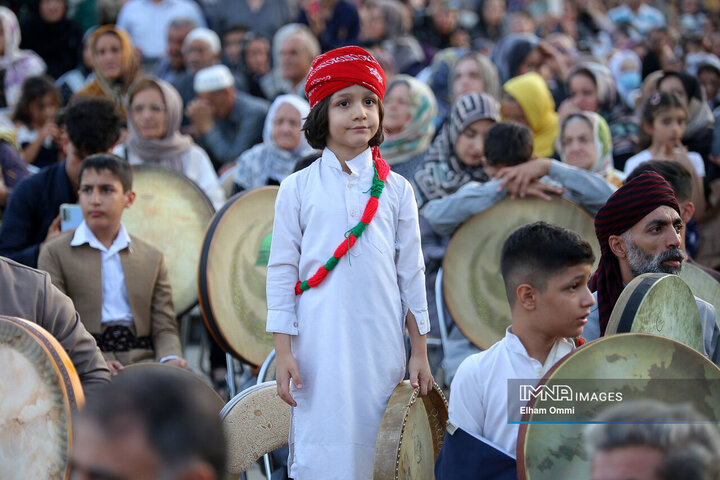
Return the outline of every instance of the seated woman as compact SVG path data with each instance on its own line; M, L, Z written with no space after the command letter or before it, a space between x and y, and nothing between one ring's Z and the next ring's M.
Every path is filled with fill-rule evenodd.
M555 103L545 80L538 74L534 72L529 72L511 79L504 84L503 89L505 94L502 99L502 112L503 120L516 122L528 126L533 133L534 143L533 155L539 157L549 157L553 155L554 149L554 143L559 133L558 116L555 110Z
M129 34L124 30L113 25L105 25L98 28L90 38L91 49L94 68L93 73L94 77L92 82L75 95L107 98L115 103L116 107L123 117L128 116L125 108L128 92L131 85L140 75L140 61L134 50Z
M559 148L560 157L563 162L573 166L599 174L613 187L617 188L622 185L625 175L614 168L612 150L612 138L608 124L602 116L594 112L583 111L569 114L562 123L560 135Z
M435 133L435 129L433 120L437 113L437 108L434 95L427 85L408 75L401 74L393 77L387 88L383 104L385 108L385 114L383 124L385 138L380 148L383 158L392 166L392 170L410 180L423 159L423 155L428 148Z
M460 97L455 103L445 124L426 153L420 167L414 175L413 180L418 207L422 208L427 201L444 197L454 192L469 181L487 181L488 177L482 166L482 158L484 154L484 136L493 124L500 121L500 109L497 101L490 95L483 93L472 93Z
M30 50L21 50L19 46L21 42L21 33L17 18L13 12L4 6L0 6L0 47L0 77L2 81L0 85L0 108L14 107L20 96L22 84L27 77L44 73L46 69L44 61L34 52Z
M233 193L256 188L267 185L277 185L294 171L297 162L315 151L308 144L302 131L303 120L309 114L310 108L308 102L296 95L279 95L271 105L265 120L263 131L263 143L254 146L242 154L237 160L237 168Z
M129 135L125 143L116 147L113 152L119 156L125 158L132 164L149 163L167 167L183 174L195 182L205 193L217 210L224 204L225 197L209 157L202 148L194 144L192 138L179 132L182 116L182 102L178 93L170 84L162 80L144 77L137 81L132 87L129 93Z

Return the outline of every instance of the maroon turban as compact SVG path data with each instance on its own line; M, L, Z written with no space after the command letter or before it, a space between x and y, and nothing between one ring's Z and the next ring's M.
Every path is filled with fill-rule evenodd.
M377 95L381 101L384 97L386 86L385 74L382 68L372 55L364 49L354 46L338 48L320 55L314 59L307 77L305 90L311 109L320 101L338 91L356 84L365 87Z
M601 256L598 268L590 280L590 289L597 292L599 314L600 334L604 335L612 310L624 287L619 264L617 258L611 250L609 244L609 236L614 235L621 235L630 229L643 218L660 206L666 205L680 213L680 209L672 189L665 179L655 172L645 172L629 181L610 196L606 203L595 215L595 230L601 249Z

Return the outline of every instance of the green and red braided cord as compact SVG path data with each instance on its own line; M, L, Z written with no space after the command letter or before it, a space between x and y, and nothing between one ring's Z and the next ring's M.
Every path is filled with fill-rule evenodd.
M352 247L374 217L377 211L379 204L379 197L381 196L390 167L381 157L378 147L373 147L372 151L374 164L374 176L370 192L370 198L367 203L360 222L350 230L348 231L346 240L340 243L333 255L323 266L319 267L315 274L305 281L298 281L295 288L296 295L299 295L308 290L317 286L325 279L329 272L333 270L340 260Z

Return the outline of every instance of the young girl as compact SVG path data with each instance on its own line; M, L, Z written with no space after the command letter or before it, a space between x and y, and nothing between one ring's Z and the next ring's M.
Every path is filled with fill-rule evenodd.
M624 172L627 177L640 163L650 160L669 160L678 162L690 172L693 178L693 201L696 207L696 218L702 218L705 210L703 179L705 175L705 167L701 156L695 152L689 152L681 142L682 137L687 125L687 111L683 103L674 93L656 92L651 95L642 108L642 131L641 144L648 146L644 150L629 158L625 165Z
M306 94L312 108L303 127L311 147L323 149L322 157L308 167L286 178L281 184L276 203L272 245L267 277L268 331L275 334L278 394L293 407L289 440L289 476L297 480L327 478L372 479L374 451L379 426L392 391L403 378L405 370L404 328L408 329L412 349L408 368L411 383L426 394L433 382L427 358L425 336L429 328L417 211L411 186L400 176L390 172L377 147L383 140L381 102L386 88L383 70L370 54L358 47L343 47L316 57L306 81Z
M51 165L59 161L61 140L60 136L61 132L55 120L56 114L61 105L62 100L59 91L49 77L42 75L27 78L23 84L19 101L15 108L12 118L17 127L18 142L22 150L21 156L26 163L41 168Z

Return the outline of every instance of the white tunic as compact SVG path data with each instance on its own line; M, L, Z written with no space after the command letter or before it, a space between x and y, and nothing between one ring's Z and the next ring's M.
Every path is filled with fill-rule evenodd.
M296 479L372 479L375 441L381 420L391 393L405 373L404 320L408 309L414 314L421 334L430 331L424 283L424 264L421 251L417 209L412 188L404 178L391 172L386 180L376 216L350 251L320 285L298 296L293 293L296 282L310 277L329 259L347 232L359 222L368 199L374 171L369 149L347 163L352 173L344 173L335 155L326 148L321 159L282 181L276 202L273 236L267 276L268 331L290 334L292 351L297 361L303 383L302 391L293 387L292 394L298 405L292 411L290 438L289 476Z
M519 424L508 424L508 394L507 379L541 379L555 363L574 349L574 345L570 339L559 339L552 348L543 364L529 356L520 339L508 327L505 337L487 350L466 358L459 367L451 385L449 408L449 420L456 426L461 428L471 435L486 439L515 459Z

